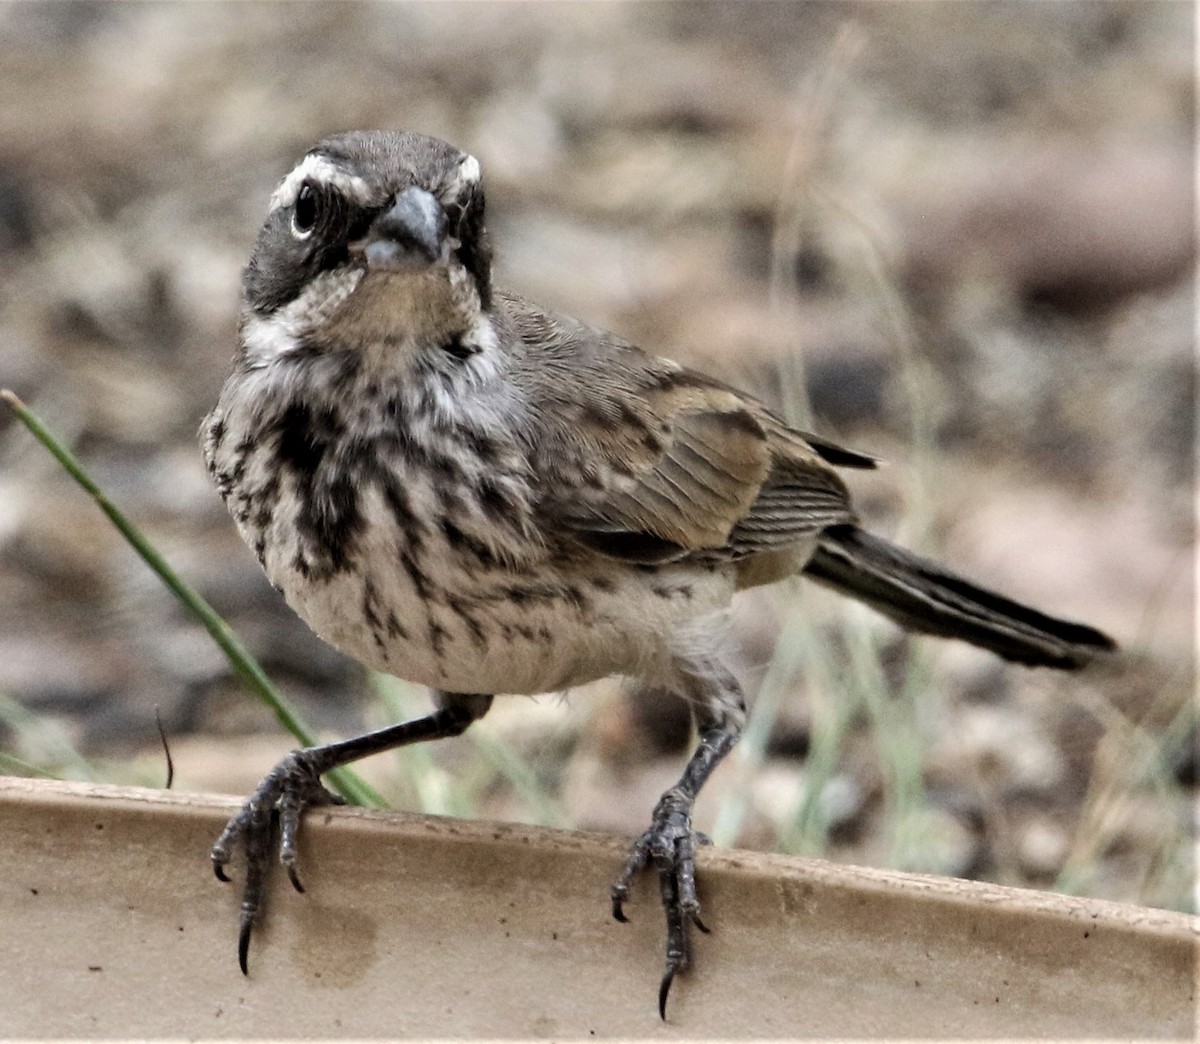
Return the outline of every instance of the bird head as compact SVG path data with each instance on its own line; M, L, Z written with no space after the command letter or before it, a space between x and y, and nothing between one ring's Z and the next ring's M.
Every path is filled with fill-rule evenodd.
M484 222L484 194L479 164L475 158L435 138L409 132L351 132L326 139L307 152L276 189L244 276L243 346L252 357L296 350L469 339L490 305L491 262Z

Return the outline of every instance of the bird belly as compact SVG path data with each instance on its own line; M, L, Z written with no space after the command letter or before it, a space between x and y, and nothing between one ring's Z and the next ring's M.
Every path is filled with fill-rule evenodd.
M601 574L501 571L482 577L454 568L454 562L442 559L439 571L416 583L403 564L376 560L370 573L348 572L316 584L294 574L276 579L293 609L327 642L373 669L446 691L532 694L563 689L617 673L652 676L660 672L674 655L676 639L692 644L692 631L729 605L734 579L722 573L695 575L690 568L665 569L652 580L618 566Z

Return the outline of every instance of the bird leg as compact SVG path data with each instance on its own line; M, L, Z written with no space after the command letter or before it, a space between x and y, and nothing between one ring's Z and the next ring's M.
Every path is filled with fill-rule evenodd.
M437 708L432 714L339 742L297 750L287 755L264 779L236 815L231 818L210 851L215 876L224 883L230 880L224 869L232 861L234 848L240 847L247 863L242 897L238 951L240 968L246 975L250 937L262 911L276 819L279 825L278 857L296 891L304 892L297 870L297 842L302 814L309 806L344 802L321 784L321 776L332 769L380 752L419 742L457 736L487 712L493 699L490 695L437 692Z
M659 993L659 1016L665 1020L666 1001L675 976L691 964L690 929L693 925L705 934L709 931L700 918L700 904L697 896L694 859L695 845L710 843L708 838L693 829L691 816L694 802L702 786L739 739L745 719L745 704L739 685L727 670L714 663L705 663L703 671L689 670L685 677L693 697L692 708L701 739L677 784L663 794L652 813L650 827L634 842L625 865L611 892L613 917L626 923L624 908L633 878L650 865L657 871L667 927L666 966Z

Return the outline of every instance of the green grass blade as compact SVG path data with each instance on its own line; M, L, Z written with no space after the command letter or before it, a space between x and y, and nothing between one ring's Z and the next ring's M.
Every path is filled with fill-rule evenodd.
M62 780L61 776L43 769L37 766L4 752L0 752L0 769L7 775L16 775L51 780Z
M15 700L0 692L0 724L12 731L30 750L35 751L38 759L61 767L80 779L97 780L100 776L89 761L78 752L61 726L30 711ZM32 767L29 763L10 754L0 752L0 766L10 764L19 771L28 774ZM44 769L37 769L36 774L48 778L62 778Z
M56 439L40 419L11 390L3 389L0 395L35 438L48 450L75 481L91 496L121 534L183 605L199 619L235 670L260 700L273 712L284 728L304 746L313 746L318 742L295 706L277 690L240 639L199 593L174 572L157 551L132 523L128 521L90 477L76 457ZM337 792L356 804L385 808L384 800L354 773L343 767L327 773Z

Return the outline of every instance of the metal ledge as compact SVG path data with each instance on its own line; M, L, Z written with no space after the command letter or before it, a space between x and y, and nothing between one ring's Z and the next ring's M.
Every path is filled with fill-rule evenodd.
M884 1037L1193 1038L1198 921L1180 914L941 878L885 872L754 853L706 850L699 855L702 898L712 934L696 939L696 967L676 982L665 1026L655 1012L664 931L654 882L647 879L627 908L633 923L620 926L609 917L607 890L626 853L620 838L340 808L309 814L300 867L308 894L298 895L277 875L267 924L254 940L248 979L235 963L238 888L218 885L210 871L207 849L236 804L231 799L104 786L0 778L0 1035L34 1037L204 1037L605 1038Z

